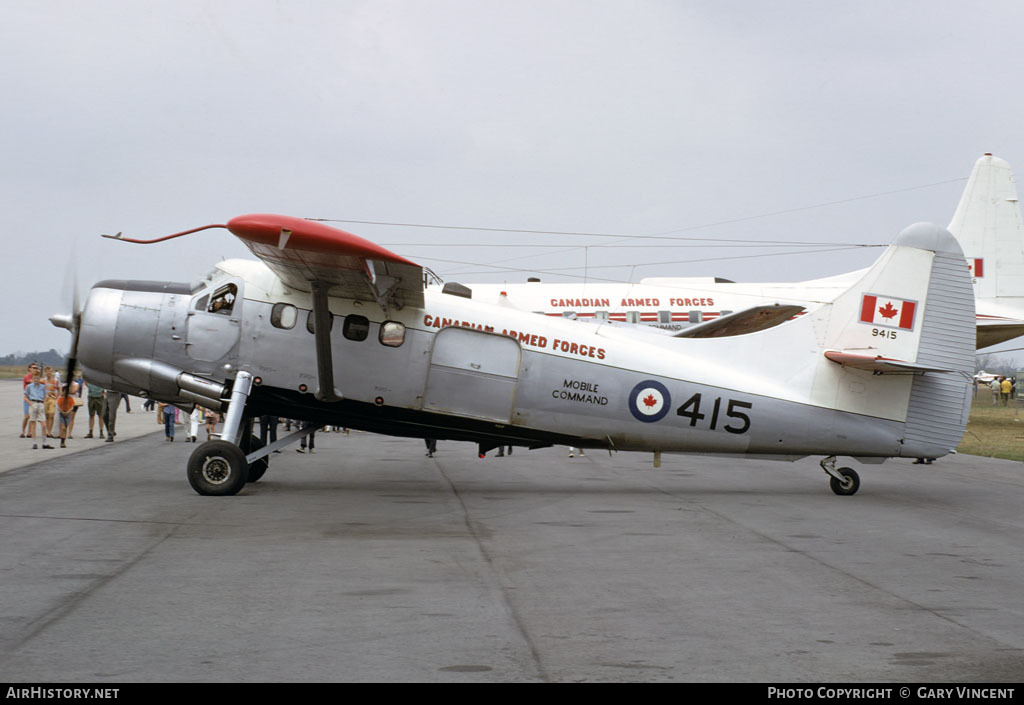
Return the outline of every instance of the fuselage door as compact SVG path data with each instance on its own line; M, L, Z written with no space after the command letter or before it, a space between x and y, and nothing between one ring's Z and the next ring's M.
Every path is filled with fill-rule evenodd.
M435 335L424 400L424 410L483 418L509 424L513 412L521 359L521 349L518 341L509 337L466 328L449 327L441 330Z
M240 335L242 310L242 300L238 284L234 282L221 282L194 297L188 315L186 348L191 358L203 361L217 361L235 356Z

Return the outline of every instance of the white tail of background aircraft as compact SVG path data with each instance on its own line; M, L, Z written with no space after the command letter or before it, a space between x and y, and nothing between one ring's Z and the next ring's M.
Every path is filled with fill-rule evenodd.
M1024 335L1024 227L1012 170L1008 162L986 153L976 163L949 227L960 243L972 275L976 300L977 320L977 347L981 348Z

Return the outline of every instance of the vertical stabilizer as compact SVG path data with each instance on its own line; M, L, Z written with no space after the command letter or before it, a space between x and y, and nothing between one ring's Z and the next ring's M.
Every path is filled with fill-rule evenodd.
M1007 161L986 153L976 163L949 227L960 243L971 271L976 297L982 299L1001 297L1024 297L1024 227L1012 170Z
M969 409L975 345L975 310L971 279L956 239L942 227L920 222L907 228L860 281L831 304L832 311L815 314L821 322L829 321L824 337L826 347L842 354L825 353L830 360L859 369L860 387L848 380L837 385L839 406L904 421L901 457L938 457L954 450L962 435ZM821 379L836 384L834 373ZM854 389L864 387L865 395Z

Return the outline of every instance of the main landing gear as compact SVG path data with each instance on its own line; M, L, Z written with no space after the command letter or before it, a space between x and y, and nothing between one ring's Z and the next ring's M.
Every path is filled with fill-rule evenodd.
M253 385L253 375L241 370L237 375L232 391L220 439L207 441L195 448L188 461L187 470L189 483L198 494L209 496L228 496L237 494L246 484L259 481L268 469L270 453L292 443L312 431L312 427L302 428L266 446L252 432L252 418L244 419L245 404Z
M853 495L859 490L860 482L858 473L851 468L847 467L835 468L836 456L830 456L820 462L821 467L830 477L830 487L835 494L843 496Z
M253 387L253 375L241 370L237 375L232 391L220 439L208 441L198 446L192 453L188 462L188 479L194 490L201 495L227 496L237 494L250 479L250 460L237 442L243 420L245 403ZM258 467L254 469L254 476L257 480L266 470L265 464L261 472ZM251 447L250 434L246 433L246 445Z

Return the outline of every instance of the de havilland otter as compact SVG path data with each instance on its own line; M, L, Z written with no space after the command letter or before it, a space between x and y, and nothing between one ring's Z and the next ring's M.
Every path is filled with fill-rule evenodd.
M540 283L472 284L475 298L497 301L546 315L625 322L679 332L699 323L713 321L732 312L760 304L784 303L812 308L839 295L864 274L863 270L825 278L792 283L738 283L712 277L650 277L635 283ZM977 326L976 348L981 349L1024 335L1024 228L1011 166L1004 160L987 153L977 160L948 229L958 240L965 253L974 284Z
M157 399L188 409L196 404L226 413L221 437L196 447L188 462L188 480L200 495L233 495L266 472L269 453L307 431L300 431L263 448L251 434L252 418L267 414L302 420L311 428L328 423L390 435L476 442L480 453L507 444L536 448L559 444L612 451L663 453L708 453L792 459L818 455L836 494L855 494L860 482L855 470L835 467L837 455L872 463L891 457L934 458L954 451L967 419L975 337L975 314L971 279L958 243L943 227L913 224L841 294L798 317L801 307L765 305L734 313L724 325L696 330L688 337L538 315L507 305L485 303L457 284L446 291L424 286L424 268L371 242L317 222L280 215L258 214L236 217L223 226L244 242L260 261L228 260L197 284L109 279L94 285L82 310L51 319L72 331L72 351L90 381L106 388Z

